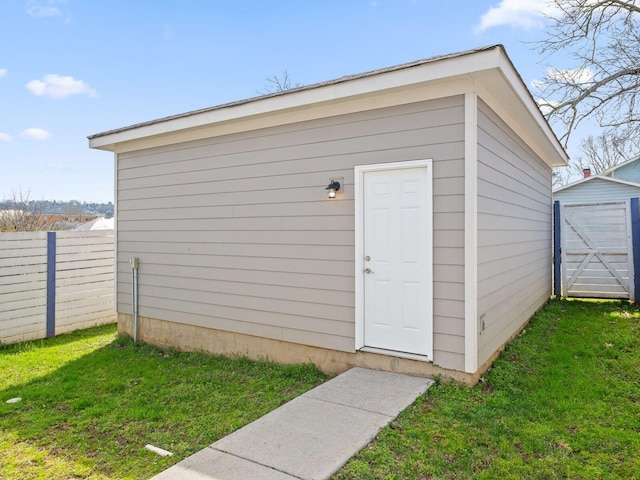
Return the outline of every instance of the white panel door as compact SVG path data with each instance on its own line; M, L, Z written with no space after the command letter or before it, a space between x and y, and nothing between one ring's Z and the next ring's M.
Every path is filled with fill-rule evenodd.
M426 167L419 167L365 172L363 180L363 199L364 307L364 346L419 355L431 355L432 347L432 259L430 254L432 247L430 187Z

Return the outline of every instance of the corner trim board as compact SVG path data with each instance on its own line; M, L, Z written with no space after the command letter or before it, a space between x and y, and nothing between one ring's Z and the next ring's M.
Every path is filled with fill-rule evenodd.
M478 368L478 334L479 330L477 304L478 299L477 284L478 275L477 260L477 182L478 166L477 162L478 148L477 142L478 114L478 98L476 92L469 92L465 94L464 104L465 126L465 159L464 200L465 204L464 225L464 264L465 332L465 372L474 373Z
M114 152L114 218L114 288L114 312L117 312L118 298L118 225L118 164L119 154Z

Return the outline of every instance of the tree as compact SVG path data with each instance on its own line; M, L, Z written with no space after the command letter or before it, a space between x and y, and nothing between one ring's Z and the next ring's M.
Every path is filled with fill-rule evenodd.
M595 137L590 135L583 139L580 144L581 155L576 160L571 167L575 173L582 175L584 169L589 168L593 174L599 174L636 155L640 149L640 138L634 138L618 135L613 135L604 133Z
M29 200L29 192L23 193L21 190L19 193L13 192L11 197L3 202L10 208L0 211L0 232L33 231L39 231L56 230L61 228L57 223L55 216L45 214L44 209L44 202L40 202Z
M640 137L640 0L548 0L552 6L547 37L537 45L541 54L548 56L560 52L574 60L569 69L549 68L545 80L537 84L542 101L541 106L550 122L559 130L559 139L566 147L571 135L582 122L593 119L610 135L621 137Z
M554 188L565 185L569 183L570 175L566 168L562 167L563 168L554 168L552 172L552 184Z
M64 213L70 215L81 217L84 213L84 209L82 204L80 201L72 199L66 203L64 209Z
M263 90L257 93L263 94L267 94L276 93L296 88L303 86L302 84L297 82L293 82L289 76L288 72L284 70L281 76L275 75L266 79L268 83L264 86Z

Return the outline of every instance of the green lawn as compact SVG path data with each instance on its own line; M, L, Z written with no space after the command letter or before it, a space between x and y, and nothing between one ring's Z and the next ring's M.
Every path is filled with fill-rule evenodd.
M510 344L475 388L441 383L433 386L336 475L335 479L569 479L640 479L640 308L621 302L554 301L535 317L523 333Z
M621 302L554 301L534 318L524 333L511 342L475 389L441 382L433 386L337 474L334 479L555 479L640 479L640 308ZM145 479L325 380L325 376L309 365L286 367L243 359L234 360L160 349L117 336L113 326L105 326L43 341L0 347L0 479ZM175 452L173 457L163 458L143 448L147 443ZM23 397L22 403L5 404L12 397Z
M0 347L0 480L27 479L145 479L155 474L322 382L326 377L312 365L283 366L240 359L233 360L193 353L182 353L134 343L126 337L117 337L114 325L77 332L52 339ZM161 457L145 449L147 443L174 452L174 457ZM19 403L7 404L6 399L22 397Z

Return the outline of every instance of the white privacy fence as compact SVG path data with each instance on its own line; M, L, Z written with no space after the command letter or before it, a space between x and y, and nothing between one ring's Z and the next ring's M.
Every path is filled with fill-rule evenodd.
M30 232L0 233L0 343L11 343L48 337L74 330L117 321L114 309L114 230L88 231Z

